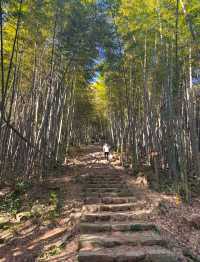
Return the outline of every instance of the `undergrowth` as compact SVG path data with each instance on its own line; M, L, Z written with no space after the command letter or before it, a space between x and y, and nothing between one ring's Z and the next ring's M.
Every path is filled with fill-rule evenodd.
M10 214L15 214L19 212L22 205L22 200L21 198L23 194L25 194L27 190L31 187L31 183L30 182L20 181L16 183L14 190L5 196L4 198L0 199L0 211L5 212L12 213Z

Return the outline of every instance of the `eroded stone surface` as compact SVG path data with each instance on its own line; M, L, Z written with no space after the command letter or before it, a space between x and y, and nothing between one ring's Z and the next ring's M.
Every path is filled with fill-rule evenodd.
M149 248L150 247L145 247L146 259L146 261L151 262L177 262L178 260L176 256L173 253L166 249L162 248L158 246L156 246Z
M92 234L82 235L80 238L80 247L83 248L88 246L96 248L99 247L99 248L106 247L113 247L121 245L133 246L142 245L146 246L159 245L163 245L165 244L163 240L160 236L159 234L155 233L152 231L143 231L145 232L131 233L127 233L115 232L111 234Z
M148 262L178 262L178 260L176 256L171 252L166 249L162 248L158 246L154 247L147 247L149 248L139 247L128 248L125 246L122 247L101 249L87 250L80 251L78 259L82 262L108 262L112 261L113 262L135 262L139 261Z
M80 225L80 229L81 233L90 233L105 232L105 231L107 232L111 231L111 225L109 224L101 224L97 223L99 224L91 223L93 224L87 223L81 223Z
M114 262L114 255L112 253L108 254L97 252L83 251L79 253L78 257L78 261L81 262Z
M80 229L81 233L89 233L108 232L112 231L114 232L118 231L123 232L129 231L130 232L137 232L149 230L152 230L156 232L159 232L159 230L154 224L146 222L137 221L133 221L131 222L124 222L118 223L120 222L113 223L115 222L105 223L98 222L94 223L80 223Z

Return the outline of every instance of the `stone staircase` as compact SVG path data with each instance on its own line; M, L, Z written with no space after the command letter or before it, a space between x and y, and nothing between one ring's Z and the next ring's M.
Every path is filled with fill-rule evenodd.
M141 216L136 215L136 211L142 208L144 204L143 200L138 202L129 189L122 177L114 174L104 175L89 176L84 178L84 187L83 196L85 200L84 213L81 219L80 226L81 235L79 241L79 245L78 262L131 262L135 261L172 262L178 261L177 257L167 248L168 243L161 237L158 229L154 224L146 222Z

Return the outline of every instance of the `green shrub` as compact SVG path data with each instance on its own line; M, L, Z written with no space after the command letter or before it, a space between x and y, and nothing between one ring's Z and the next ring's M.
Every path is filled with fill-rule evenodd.
M15 186L15 191L19 193L24 193L31 187L31 183L28 181L18 181Z
M0 210L6 212L13 213L11 214L16 214L19 210L21 206L21 201L20 197L19 192L15 191L13 192L12 192L5 197L5 198L1 200L0 205Z
M58 197L56 192L54 191L53 190L50 194L50 204L56 207L58 206Z
M29 181L18 181L15 186L14 191L13 191L5 196L5 198L1 199L0 202L0 210L6 212L8 212L14 214L18 213L20 209L22 204L21 197L26 191L30 188L31 184Z

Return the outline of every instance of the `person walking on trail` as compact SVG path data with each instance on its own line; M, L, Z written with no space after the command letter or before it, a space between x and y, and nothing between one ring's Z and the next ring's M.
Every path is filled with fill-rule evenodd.
M107 161L109 160L109 155L110 147L106 142L103 146L103 149L104 155Z

